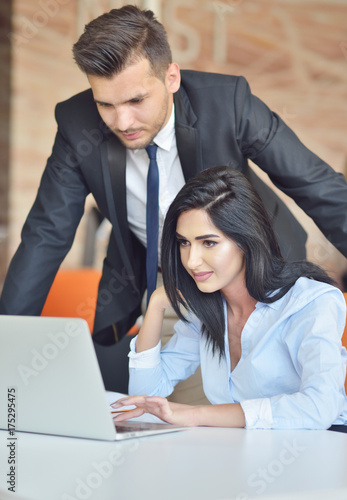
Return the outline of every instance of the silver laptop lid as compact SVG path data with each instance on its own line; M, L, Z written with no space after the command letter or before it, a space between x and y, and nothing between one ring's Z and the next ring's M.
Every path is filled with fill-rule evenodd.
M16 430L76 437L111 440L116 438L116 433L105 395L105 390L87 323L83 319L15 316L0 316L0 395L8 400L1 402L2 407L7 404L8 411L0 411L0 428L8 430L11 424ZM13 423L13 409L15 409L15 420Z

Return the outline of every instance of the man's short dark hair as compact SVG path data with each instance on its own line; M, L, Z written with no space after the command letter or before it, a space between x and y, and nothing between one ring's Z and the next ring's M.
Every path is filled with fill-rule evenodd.
M157 77L163 80L167 69L172 60L171 50L167 38L166 32L162 24L158 22L151 10L142 10L132 5L126 5L119 9L113 9L109 12L102 15L87 24L83 33L73 47L74 59L81 70L87 74L104 77L111 77L120 72L129 65L143 58L147 58L154 73Z

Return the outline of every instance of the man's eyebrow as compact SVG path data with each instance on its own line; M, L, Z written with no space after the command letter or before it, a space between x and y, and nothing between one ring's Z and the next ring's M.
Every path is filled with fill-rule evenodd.
M135 95L124 101L124 103L140 100L144 99L148 94L148 92L143 92L145 93L140 93ZM94 102L98 104L107 105L113 105L113 103L107 102L94 98Z
M106 102L96 99L94 99L94 102L98 104L109 105L111 105L111 103Z
M148 93L149 92L145 91L141 93L139 93L137 94L127 100L126 102L132 101L137 99L141 99L145 98L148 94Z
M212 237L213 238L220 238L220 236L212 233L210 234L209 234L198 236L194 239L198 240L207 239ZM181 235L177 232L176 233L176 237L183 239L187 239L185 237Z

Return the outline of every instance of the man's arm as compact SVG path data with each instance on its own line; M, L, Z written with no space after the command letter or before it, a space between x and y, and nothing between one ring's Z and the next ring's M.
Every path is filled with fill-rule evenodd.
M238 142L244 155L253 161L268 174L273 183L286 194L292 198L315 222L325 235L343 254L347 257L347 184L343 175L336 172L326 163L304 146L291 129L261 101L251 94L248 84L244 79L240 78L236 89L234 103L235 107Z
M52 154L44 171L36 199L22 230L22 241L10 264L4 285L0 301L0 314L36 315L40 314L57 271L62 261L71 247L77 227L84 211L85 199L89 191L85 184L77 163L71 161L71 157L62 133L58 130Z

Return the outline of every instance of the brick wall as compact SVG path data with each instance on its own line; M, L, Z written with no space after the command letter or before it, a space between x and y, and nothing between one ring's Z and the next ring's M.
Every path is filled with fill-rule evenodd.
M287 121L305 144L326 160L338 171L345 172L347 152L347 113L347 57L346 2L336 0L220 0L147 0L142 3L148 7L154 6L159 17L167 27L175 59L182 67L202 70L245 75L250 83L252 90ZM13 59L11 113L11 169L9 258L18 246L21 227L34 198L46 160L50 153L56 129L53 113L56 103L87 87L87 81L74 65L71 55L71 47L78 37L86 22L113 7L118 7L127 2L100 0L15 0L12 31ZM339 274L346 268L345 259L328 243L315 226L295 205L291 200L287 200L290 207L302 221L309 233L308 249L310 258ZM80 265L83 247L85 229L82 222L72 250L63 265L71 267Z
M10 41L7 35L11 28L11 1L0 3L0 103L0 284L5 276L8 251L8 225L9 221L8 206L9 177L10 129L10 99L11 95L10 82L11 60L11 50Z

